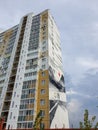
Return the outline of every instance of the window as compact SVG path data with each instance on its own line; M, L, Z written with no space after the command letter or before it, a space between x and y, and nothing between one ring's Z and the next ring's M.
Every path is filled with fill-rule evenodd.
M41 89L41 94L45 94L45 89Z
M12 103L12 109L14 106L14 100Z
M36 75L37 73L38 72L33 72L33 75Z
M44 117L45 115L45 110L41 110L41 116Z
M42 58L42 62L46 61L46 58Z
M20 69L19 67L19 71L20 73Z
M42 65L42 69L45 69L45 65Z
M15 119L15 116L12 118Z
M40 126L42 129L45 128L45 124L43 123L41 123Z
M8 125L8 130L10 129L10 125Z
M42 76L45 76L45 72L42 72Z
M45 105L45 99L41 99L40 101L40 105Z
M46 42L47 41L43 41L42 45L43 43L43 46Z
M43 52L45 49L46 51L46 46L42 47Z
M34 76L38 73L36 71L34 72L27 73L26 72L25 77L31 76Z
M22 128L27 128L27 123L22 123Z
M42 85L45 85L45 80L42 80Z
M10 114L10 120L12 117L12 111Z
M28 123L28 128L32 128L33 123L31 122Z
M15 88L17 88L17 84L18 86L17 82Z
M14 98L16 96L16 92L14 92Z
M17 79L19 79L19 75L18 74Z
M21 123L18 123L17 126L17 128L21 128Z

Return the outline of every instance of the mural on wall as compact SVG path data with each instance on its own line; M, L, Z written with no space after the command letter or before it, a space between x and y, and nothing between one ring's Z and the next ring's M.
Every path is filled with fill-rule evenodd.
M59 73L61 72L58 72L58 76L60 77L58 81L56 78L57 76L54 75L54 71L50 65L49 70L49 76L50 84L54 86L51 87L55 86L53 87L55 88L60 92L65 92L64 81L64 76Z
M50 108L50 112L49 110L50 116L50 128L56 127L56 125L58 126L57 127L62 125L63 128L65 126L64 122L65 124L65 120L61 117L63 116L67 116L66 113L67 115L66 104L66 99L65 90L64 81L64 77L62 71L59 70L59 72L56 68L55 71L50 65L49 68L49 92ZM57 123L58 121L59 120L60 120L59 123Z

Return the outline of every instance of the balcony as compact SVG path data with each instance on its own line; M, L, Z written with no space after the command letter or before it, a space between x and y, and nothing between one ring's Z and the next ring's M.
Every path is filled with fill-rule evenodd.
M1 117L4 117L5 123L7 121L8 113L8 111L5 111L1 113Z
M7 92L12 92L13 91L13 87L9 88L8 87Z
M18 60L19 62L19 57L15 57L14 62L15 64Z
M13 73L12 72L10 77L12 77L16 75L16 72Z
M22 44L23 38L23 34L20 34L19 42L18 43L19 45Z
M17 57L20 56L20 52L17 52L16 55Z
M12 71L13 70L16 70L17 68L18 67L13 67Z
M14 85L8 85L7 92L12 92L13 90Z
M18 63L14 63L13 66L14 68L14 66L18 66Z
M17 70L15 69L13 69L11 75L16 75Z
M10 101L12 96L6 96L5 101Z
M3 108L2 111L8 111L10 106L10 102L4 102Z
M9 81L13 82L14 80L15 82L15 76L12 77L11 76Z
M6 92L7 94L11 94L12 96L12 93L13 89L9 89L11 90Z
M20 44L17 48L17 49L21 49L21 45Z
M20 53L20 51L21 50L17 49L16 53Z
M32 103L33 104L29 104L28 103L27 108L30 109L34 108L34 104Z
M9 83L10 84L11 84L15 82L15 79L11 80L10 78Z
M9 111L10 104L9 106L5 106L3 107L3 111Z
M14 85L14 82L10 82L7 84L11 85Z
M12 92L8 93L6 93L5 101L10 101L12 96ZM9 103L4 103L7 104Z

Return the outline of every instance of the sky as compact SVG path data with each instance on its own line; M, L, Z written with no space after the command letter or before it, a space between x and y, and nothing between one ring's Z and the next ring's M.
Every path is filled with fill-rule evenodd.
M69 115L70 126L77 127L79 126L79 121L84 119L83 118L83 113L85 109L89 109L90 117L95 114L98 121L98 80L98 27L98 0L28 0L0 0L0 31L5 30L19 23L21 17L26 14L33 12L37 14L45 10L45 9L49 9L55 20L59 29L61 37L62 56L63 58L63 66L64 70L66 87L67 97L68 101L67 104Z

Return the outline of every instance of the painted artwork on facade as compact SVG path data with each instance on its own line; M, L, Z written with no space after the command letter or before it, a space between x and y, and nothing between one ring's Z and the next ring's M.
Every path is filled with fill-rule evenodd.
M50 116L50 128L62 128L60 127L64 128L67 127L65 128L69 127L66 125L68 121L67 117L68 118L66 107L66 99L65 90L64 81L64 77L62 71L59 70L59 73L58 70L53 70L53 69L50 65L49 70L49 92L50 108L50 112L49 110Z

